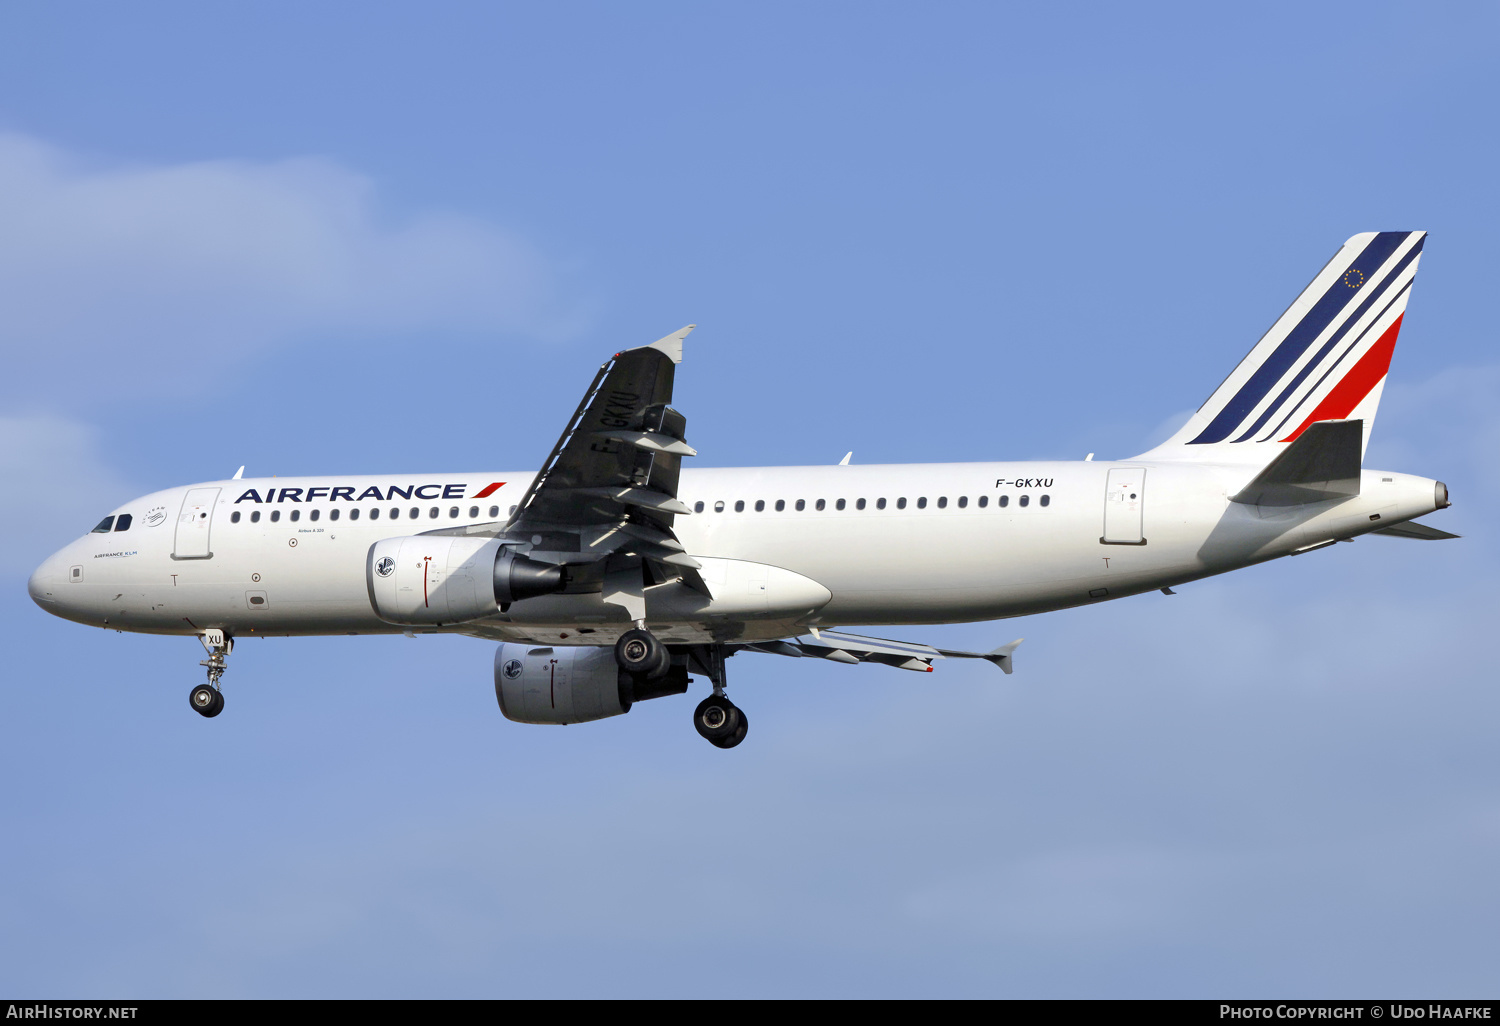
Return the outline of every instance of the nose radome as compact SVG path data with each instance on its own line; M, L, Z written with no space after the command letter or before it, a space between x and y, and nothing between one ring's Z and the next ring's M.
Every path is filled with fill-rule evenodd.
M63 580L60 568L61 558L55 554L44 561L30 577L28 581L28 591L32 600L45 609L57 606L57 591Z

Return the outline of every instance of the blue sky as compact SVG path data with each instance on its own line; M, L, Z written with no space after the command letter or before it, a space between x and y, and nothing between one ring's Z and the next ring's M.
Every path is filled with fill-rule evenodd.
M1461 4L1288 5L704 4L261 4L242 9L151 3L8 5L0 14L0 501L5 745L0 748L0 991L39 996L930 996L1493 996L1499 961L1500 760L1491 648L1497 551L1481 511L1497 501L1500 377L1492 326L1497 13ZM1432 520L1466 538L1439 545L1373 538L1156 595L1014 622L888 632L956 646L987 647L1024 634L1015 676L958 664L929 676L744 656L732 662L732 692L755 722L747 744L723 754L692 734L687 698L642 704L624 718L559 730L512 725L494 708L488 643L456 638L279 640L241 645L228 673L226 715L205 723L186 708L201 652L195 642L95 632L45 616L23 591L32 567L120 501L160 487L229 475L535 468L602 359L696 321L676 393L704 465L870 462L1130 456L1194 409L1343 240L1361 230L1431 231L1367 463L1445 479L1457 505Z

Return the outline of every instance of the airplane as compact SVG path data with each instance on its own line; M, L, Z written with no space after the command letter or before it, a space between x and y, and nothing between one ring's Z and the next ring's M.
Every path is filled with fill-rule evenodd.
M692 324L647 346L623 350L604 362L539 471L249 479L242 476L161 490L128 502L41 564L29 581L29 594L49 614L109 630L197 637L206 651L207 681L190 691L190 707L210 719L225 707L221 683L235 640L254 636L457 634L497 641L493 680L502 715L523 723L572 724L628 713L634 703L687 692L692 675L707 678L712 692L693 711L696 730L717 748L734 748L747 736L748 716L726 696L726 659L744 652L878 664L925 672L947 658L978 658L1010 674L1018 640L981 653L845 633L841 625L910 625L988 621L1126 598L1372 534L1431 540L1457 537L1414 519L1451 505L1445 483L1361 466L1426 232L1369 232L1351 237L1181 429L1157 447L1128 460L872 465L690 469L685 416L672 407L674 375Z

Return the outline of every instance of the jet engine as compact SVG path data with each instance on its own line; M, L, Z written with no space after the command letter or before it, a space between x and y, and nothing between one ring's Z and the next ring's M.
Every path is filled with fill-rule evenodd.
M567 583L563 568L527 558L493 539L425 535L384 539L371 546L367 560L367 582L372 606L381 620L402 625L438 625L462 622L493 615L512 602L559 591Z
M638 680L618 668L612 647L594 646L541 647L503 642L497 649L494 671L496 696L503 715L512 721L540 724L566 724L596 720L628 712L634 702L685 692L690 684L685 664L674 664L663 678L647 681Z

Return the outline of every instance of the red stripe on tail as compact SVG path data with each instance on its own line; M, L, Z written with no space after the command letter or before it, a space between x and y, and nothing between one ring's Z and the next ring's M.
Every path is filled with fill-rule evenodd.
M1347 419L1349 415L1386 375L1404 314L1396 319L1371 348L1337 384L1300 426L1280 442L1289 442L1295 439L1311 424L1318 421Z

